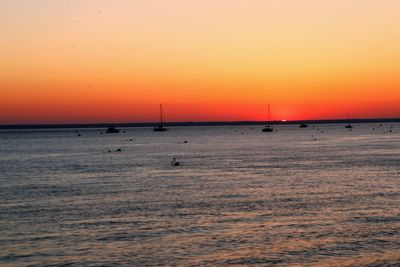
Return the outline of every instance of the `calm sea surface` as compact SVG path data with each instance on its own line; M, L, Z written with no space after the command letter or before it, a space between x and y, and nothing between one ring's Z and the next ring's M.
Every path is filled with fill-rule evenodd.
M325 266L400 266L400 124L385 124L373 130L379 124L357 124L351 133L341 125L323 125L300 130L297 126L276 126L277 133L261 133L261 126L171 127L169 132L157 133L148 128L126 128L126 133L112 134L99 134L103 129L79 129L80 137L74 129L48 130L3 130L0 134L0 266L116 266L193 265ZM173 156L182 163L179 167L169 166Z

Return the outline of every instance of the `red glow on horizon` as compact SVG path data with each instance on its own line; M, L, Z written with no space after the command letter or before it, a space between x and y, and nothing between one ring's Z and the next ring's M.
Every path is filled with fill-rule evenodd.
M35 105L27 105L15 109L9 108L9 112L0 114L0 124L37 124L78 123L101 123L158 122L159 118L159 108L158 104L147 105L141 104L100 104L96 105L80 104L75 103L66 106L54 105L44 105L39 107ZM264 104L253 105L225 104L163 104L164 114L164 121L169 122L233 121L266 121L266 113ZM347 113L351 113L351 118L391 118L400 117L400 115L397 111L397 103L385 104L385 109L374 109L369 105L349 105L347 109L344 105L340 105L343 109L339 109L334 105L271 105L271 121L278 121L314 120L335 119L347 119ZM12 115L18 112L18 116Z

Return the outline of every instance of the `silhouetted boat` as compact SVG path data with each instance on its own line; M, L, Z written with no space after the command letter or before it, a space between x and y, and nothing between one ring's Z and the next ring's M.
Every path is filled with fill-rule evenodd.
M273 128L269 125L265 126L262 130L264 132L273 132Z
M350 123L350 116L348 113L348 124L344 127L347 129L352 129L353 127Z
M270 107L268 103L267 118L267 125L261 130L264 132L272 132L274 131L271 125L270 120Z
M106 133L119 133L120 131L120 130L113 127L108 127L106 131Z
M304 123L301 123L299 127L300 128L308 128L308 125Z
M160 132L168 131L168 129L163 127L163 115L162 104L160 104L160 125L156 127L153 128L153 131Z

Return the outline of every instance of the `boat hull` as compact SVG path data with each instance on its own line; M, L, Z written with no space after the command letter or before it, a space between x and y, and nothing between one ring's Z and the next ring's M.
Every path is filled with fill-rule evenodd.
M164 132L169 130L166 128L160 127L156 127L152 129L154 130L152 131L159 132Z
M266 127L262 129L262 132L273 132L273 128L269 127Z

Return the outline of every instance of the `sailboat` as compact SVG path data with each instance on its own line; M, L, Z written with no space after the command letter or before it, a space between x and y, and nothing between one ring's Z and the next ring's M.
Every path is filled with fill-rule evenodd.
M153 128L153 131L159 132L168 131L168 129L163 127L163 115L162 104L160 104L160 124L156 127Z
M273 129L270 122L270 107L268 103L268 108L267 112L268 110L267 117L267 125L261 130L264 132L273 132Z
M346 129L350 129L350 131L353 127L350 123L350 114L348 114L348 123L345 127Z

